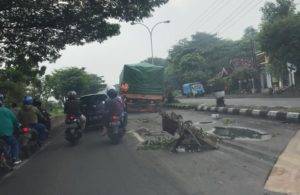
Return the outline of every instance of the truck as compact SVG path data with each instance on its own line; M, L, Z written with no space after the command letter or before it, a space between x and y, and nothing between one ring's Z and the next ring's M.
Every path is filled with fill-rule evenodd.
M205 92L205 90L202 84L203 83L197 82L193 82L195 83L187 83L182 86L182 91L184 96L189 97L193 97L204 96Z
M124 65L123 69L120 75L120 95L126 97L127 112L153 112L157 111L159 107L163 100L163 95L164 67L143 62L136 64L128 64Z

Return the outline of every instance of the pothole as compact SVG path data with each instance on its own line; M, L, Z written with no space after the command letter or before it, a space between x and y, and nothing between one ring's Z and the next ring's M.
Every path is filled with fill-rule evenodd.
M270 138L273 136L268 133L260 130L247 128L241 127L215 127L209 132L223 139L238 140L258 141L262 141L272 139Z

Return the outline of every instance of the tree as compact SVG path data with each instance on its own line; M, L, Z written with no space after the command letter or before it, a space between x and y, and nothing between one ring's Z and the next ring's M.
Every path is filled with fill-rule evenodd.
M267 2L261 10L263 14L262 20L264 21L262 22L272 22L279 18L285 17L291 14L291 13L295 13L296 7L294 1L295 0L276 0L276 4L272 2Z
M64 102L65 97L67 93L68 92L74 90L79 94L77 95L84 95L92 93L96 93L104 89L105 87L103 78L94 74L89 74L82 68L73 67L69 68L66 68L53 71L55 72L51 75L47 75L46 80L46 84L48 89L50 89L52 94L55 98Z
M29 0L2 0L0 3L0 63L5 62L7 66L20 65L19 61L31 60L36 67L39 62L47 60L51 61L55 60L60 56L59 51L65 48L66 44L73 45L80 45L95 41L102 42L111 36L119 34L120 25L114 21L139 21L146 17L149 17L154 8L162 5L168 2L168 0L135 1L131 0L114 1L110 0L64 0L66 1L52 0L35 1Z
M40 68L29 68L31 65L29 61L27 61L27 65L25 66L20 66L8 67L5 69L0 69L0 93L1 93L5 94L6 98L9 102L21 102L22 98L25 94L28 94L33 95L33 91L35 95L41 92L41 84L40 80L43 75L45 74L46 68L45 66L41 66Z
M288 62L292 63L296 65L300 68L300 55L299 57L300 49L300 13L296 13L294 1L290 0L277 0L277 4L267 3L263 9L263 15L264 20L261 26L261 30L259 35L259 39L261 43L262 50L266 51L270 58L271 66L271 71L276 78L281 78L283 74L283 70L286 70L286 63Z
M189 42L186 38L182 40L169 51L169 55L168 60L170 63L167 67L166 74L166 78L171 80L174 82L169 82L167 83L175 86L172 88L181 88L181 85L187 82L192 82L199 81L205 84L209 79L214 77L217 74L225 67L230 67L232 59L239 58L245 58L245 56L249 56L249 46L251 50L250 44L245 47L246 44L242 44L242 42L236 41L227 40L223 40L219 38L215 35L204 33L195 33ZM250 51L250 58L252 54Z

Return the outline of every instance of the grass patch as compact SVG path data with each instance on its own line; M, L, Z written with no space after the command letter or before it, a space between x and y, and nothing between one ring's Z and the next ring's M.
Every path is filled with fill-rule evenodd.
M64 110L61 108L57 108L59 109L54 109L50 112L51 118L55 118L64 116Z
M288 112L296 112L300 113L300 107L290 107L292 108L288 108Z

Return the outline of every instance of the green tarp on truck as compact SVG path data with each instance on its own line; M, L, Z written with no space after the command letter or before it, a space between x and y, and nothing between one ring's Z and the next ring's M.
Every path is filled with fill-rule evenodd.
M163 93L163 83L164 71L164 67L154 65L147 63L140 63L138 64L124 65L123 71L122 72L120 76L120 85L124 84L128 84L128 91L125 93L132 94L145 94L162 95Z

